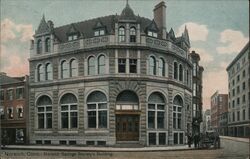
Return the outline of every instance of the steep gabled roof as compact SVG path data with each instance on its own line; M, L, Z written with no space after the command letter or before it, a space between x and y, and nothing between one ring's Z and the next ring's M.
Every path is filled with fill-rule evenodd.
M123 9L123 10L119 18L119 20L136 20L136 17L133 11L129 5L127 1L126 7Z
M37 30L36 29L36 34L49 33L50 31L50 29L48 25L45 20L45 17L44 14L41 20Z
M153 19L150 24L146 27L146 30L150 30L153 31L158 32L159 30L157 26L157 25Z

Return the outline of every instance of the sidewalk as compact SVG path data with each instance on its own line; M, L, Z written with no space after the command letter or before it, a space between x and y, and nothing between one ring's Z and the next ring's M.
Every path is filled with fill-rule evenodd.
M133 148L127 148L109 147L89 147L71 146L59 146L43 145L45 146L39 145L8 145L3 148L3 149L7 149L18 150L18 149L23 150L37 150L52 151L50 150L63 151L65 150L70 151L83 151L94 152L98 151L105 152L131 152L156 151L175 151L188 150L192 150L196 148L192 147L190 149L187 145L177 146L158 147L151 147Z

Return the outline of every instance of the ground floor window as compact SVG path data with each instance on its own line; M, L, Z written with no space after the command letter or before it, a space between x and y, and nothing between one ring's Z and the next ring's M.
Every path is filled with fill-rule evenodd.
M167 143L166 141L167 137L166 132L151 132L149 133L148 134L148 144L151 145L166 145Z
M173 133L174 135L174 144L184 144L184 132L175 132Z

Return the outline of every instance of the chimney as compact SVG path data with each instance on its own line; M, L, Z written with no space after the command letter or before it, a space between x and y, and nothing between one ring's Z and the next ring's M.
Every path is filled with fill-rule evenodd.
M160 33L161 34L159 34L162 39L166 39L166 6L164 1L161 2L155 6L154 11L153 9L154 13L154 21L156 22L158 29L159 27Z

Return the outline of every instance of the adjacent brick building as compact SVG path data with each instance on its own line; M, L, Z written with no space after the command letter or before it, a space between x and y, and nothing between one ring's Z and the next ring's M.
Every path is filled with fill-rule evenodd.
M1 139L7 141L7 144L23 144L27 143L28 137L27 125L28 115L28 76L18 77L11 77L6 75L8 74L4 73L0 73L0 100L1 122Z
M185 134L192 131L192 74L193 64L189 52L190 44L187 28L180 37L176 37L173 29L166 31L166 4L162 2L155 6L153 20L135 15L128 3L120 15L113 15L100 17L55 28L52 21L46 21L43 17L31 43L30 64L30 142L32 144L112 145L130 142L146 145L165 145L184 144Z
M250 129L249 125L250 121L250 64L249 41L245 46L235 58L229 65L227 68L228 76L229 97L228 114L229 134L230 136L249 137L250 135Z

